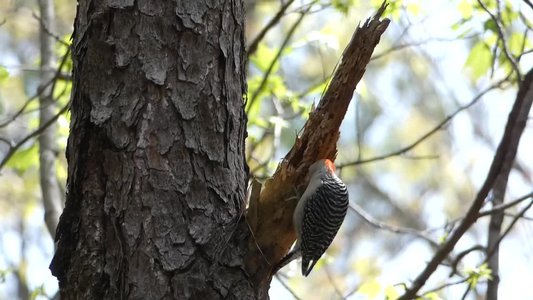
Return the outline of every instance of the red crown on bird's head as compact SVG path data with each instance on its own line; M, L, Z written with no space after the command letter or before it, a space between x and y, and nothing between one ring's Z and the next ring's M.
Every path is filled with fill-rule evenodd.
M325 159L324 162L325 165L328 170L333 173L336 171L336 168L334 164L331 160L327 159Z

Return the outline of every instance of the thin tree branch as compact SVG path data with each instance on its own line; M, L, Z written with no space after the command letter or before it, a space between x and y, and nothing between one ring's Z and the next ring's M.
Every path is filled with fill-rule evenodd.
M63 73L62 75L62 70L66 63L70 55L70 48L68 48L59 65L56 70L54 77L42 84L38 87L36 92L33 96L26 100L23 106L14 114L6 120L0 123L0 128L4 127L8 125L15 120L21 115L26 113L26 109L31 102L41 96L46 89L52 85L52 91L56 85L57 79L61 79L70 80L70 78L66 78Z
M263 28L252 41L249 46L248 49L247 53L247 57L249 57L255 53L259 44L264 38L267 33L271 29L277 24L278 24L288 8L294 1L295 0L290 0L285 3L285 4L281 6L279 10L276 14Z
M490 236L489 242L492 242L488 246L486 258L485 258L484 262L488 263L488 266L492 272L492 279L487 283L486 299L490 299L494 300L498 299L498 287L500 279L499 272L498 258L499 250L499 246L502 241L507 235L511 230L518 220L523 217L526 212L530 209L533 204L533 201L530 201L519 213L519 214L515 216L509 225L504 232L500 236L499 231L494 233L498 235L497 237ZM501 213L501 217L503 220L503 213ZM501 221L500 226L498 229L501 229Z
M373 227L379 229L389 231L394 233L407 234L415 236L420 238L430 243L433 247L438 248L440 245L422 232L418 230L410 228L396 226L384 223L378 220L373 217L362 208L356 204L350 204L349 209L353 211L363 219L367 223Z
M382 58L394 52L402 50L408 48L420 46L430 43L437 42L452 42L460 40L466 40L474 38L479 36L481 34L475 34L467 36L460 38L432 38L420 41L416 41L412 42L396 44L385 50L377 54L372 56L371 60L377 60Z
M475 217L478 219L482 217L489 216L498 211L503 211L516 205L528 199L533 197L533 192L530 193L525 195L519 198L507 203L505 203L501 205L495 206L491 209L486 210L479 212L477 216ZM463 220L464 218L465 217L461 217L448 222L447 222L446 226L450 226L455 224ZM435 227L437 228L432 228L425 231L431 232L442 229L442 227Z
M325 266L325 269L326 273L329 283L333 288L336 294L339 298L340 299L344 299L342 292L340 290L336 284L335 284L333 276L331 274L330 270L328 266Z
M347 299L353 295L359 290L360 286L361 285L355 285L357 286L353 287L351 291L345 295L343 299Z
M11 147L4 157L0 163L0 171L9 160L20 147L28 141L42 133L47 128L55 122L56 122L60 115L64 113L69 109L70 101L57 113L53 117L31 133L26 136L17 143Z
M424 299L424 295L425 296L431 293L437 292L445 288L452 286L461 284L467 281L468 279L469 278L465 278L463 279L449 283L443 284L439 286L424 292L422 295L422 299Z
M0 141L5 143L6 144L10 147L12 147L13 143L11 140L5 138L0 136Z
M533 192L507 203L503 203L499 205L493 207L492 209L488 210L482 211L478 214L478 218L494 214L496 212L500 212L512 207L530 198L533 198Z
M251 96L249 102L248 107L246 113L248 114L250 109L254 104L260 94L264 88L276 63L277 63L280 58L282 54L296 30L303 20L309 10L313 6L309 6L307 10L302 12L299 17L289 30L286 36L274 58L272 60L267 70L263 76L261 83Z
M511 52L508 50L507 45L506 39L502 29L503 26L500 22L501 20L492 14L488 8L484 4L481 0L476 0L481 7L491 18L494 22L496 27L498 36L501 41L502 45L502 50L504 54L511 64L511 65L517 76L518 82L522 82L522 75L515 59Z
M518 215L512 213L504 212L505 216L514 218ZM533 221L533 217L525 216L526 215L522 216L522 220L531 221Z
M70 45L61 39L58 35L54 33L52 29L55 26L49 26L52 24L46 20L45 16L41 10L41 17L34 13L32 13L32 16L39 22L40 26L43 31L43 33L45 33L54 39L54 40L63 45L69 47Z
M27 107L31 102L39 97L47 87L51 85L54 81L54 79L53 79L48 82L38 87L36 92L33 96L26 100L26 101L23 105L16 113L9 117L1 123L0 124L0 128L4 127L8 125L18 118L18 117L24 113Z
M277 273L275 276L276 278L285 289L297 300L304 300L298 296L281 278Z
M403 300L416 298L418 292L432 274L453 249L458 241L477 219L478 213L504 167L505 161L509 159L514 160L520 139L526 124L533 99L533 69L531 69L520 86L516 100L509 115L507 124L502 138L497 149L486 179L463 220L438 251L411 285L399 299Z
M507 81L508 77L507 77L491 85L487 88L474 97L470 102L465 105L460 107L455 111L444 119L437 125L412 143L398 150L382 155L370 158L360 159L355 161L342 164L339 164L338 169L343 169L341 168L364 164L386 159L392 157L401 155L411 150L440 130L448 124L456 115L465 110L471 107L477 103L484 95L492 90L501 86L501 84Z
M470 284L468 284L462 297L461 296L461 300L465 300L472 288L472 285Z
M459 264L464 257L474 251L482 251L486 248L480 245L476 245L474 246L462 251L456 255L450 267L452 269L449 276L450 277L456 274L459 274L459 271L457 269Z
M518 220L522 218L525 214L533 205L533 201L530 201L515 217L514 215L513 219L509 225L506 229L501 235L498 239L497 242L492 249L489 249L485 262L489 260L492 255L494 255L498 248L498 246L511 230Z

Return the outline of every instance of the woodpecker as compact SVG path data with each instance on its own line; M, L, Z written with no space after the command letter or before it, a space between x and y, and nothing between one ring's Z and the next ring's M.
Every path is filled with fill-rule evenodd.
M322 159L312 164L309 169L308 174L309 182L303 194L299 200L293 215L293 222L297 236L297 241L291 253L296 254L301 254L302 258L302 266L301 264L302 275L307 276L332 242L340 227L346 215L349 203L349 198L347 189L344 183L336 176L334 163L327 159Z

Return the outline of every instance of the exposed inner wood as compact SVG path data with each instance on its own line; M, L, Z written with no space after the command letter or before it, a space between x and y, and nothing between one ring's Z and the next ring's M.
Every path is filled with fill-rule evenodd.
M357 84L363 76L372 54L382 35L390 23L389 19L379 20L387 6L384 2L374 17L370 18L361 26L357 28L343 54L340 62L327 89L317 107L310 115L300 134L296 139L293 147L279 165L273 176L265 182L259 198L252 196L247 214L247 219L253 234L249 243L249 251L246 260L247 272L254 277L256 285L263 286L267 292L274 266L287 254L296 237L292 222L292 215L297 202L297 198L302 194L306 184L306 174L309 166L317 160L326 158L334 161L337 153L337 142L340 134L339 129Z

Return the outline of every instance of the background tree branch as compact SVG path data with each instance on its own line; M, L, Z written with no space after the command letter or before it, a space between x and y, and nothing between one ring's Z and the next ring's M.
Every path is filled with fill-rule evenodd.
M433 273L459 240L477 219L478 213L498 179L505 170L507 164L511 164L515 157L520 139L528 119L528 115L533 101L533 69L531 69L520 86L515 103L509 115L507 124L505 130L494 157L486 179L472 204L471 205L465 217L449 238L437 252L425 268L418 276L412 284L399 299L403 300L416 298L419 290Z

